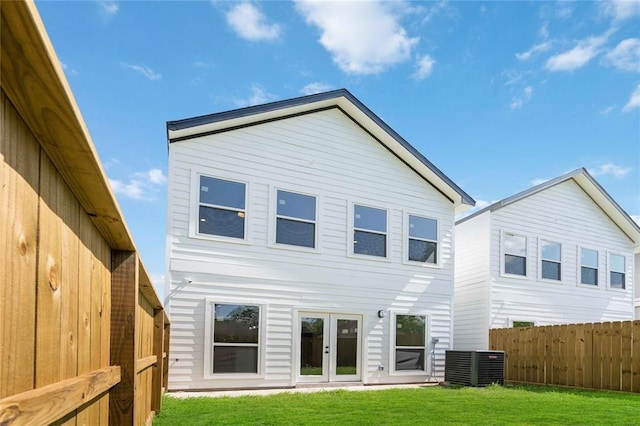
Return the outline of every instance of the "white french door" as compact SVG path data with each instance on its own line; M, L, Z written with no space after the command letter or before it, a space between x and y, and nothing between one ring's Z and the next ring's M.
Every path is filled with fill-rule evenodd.
M302 312L299 315L299 327L298 370L297 378L299 382L361 381L361 329L362 317L358 315Z

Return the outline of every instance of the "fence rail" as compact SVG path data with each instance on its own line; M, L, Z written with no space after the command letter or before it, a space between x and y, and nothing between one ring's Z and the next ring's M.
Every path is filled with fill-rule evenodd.
M518 328L491 329L489 333L490 350L505 350L505 380L510 381L623 391L640 393L640 321L576 324Z

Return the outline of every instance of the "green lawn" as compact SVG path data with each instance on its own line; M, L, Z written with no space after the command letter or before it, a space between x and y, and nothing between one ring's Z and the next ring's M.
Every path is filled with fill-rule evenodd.
M165 396L161 413L154 420L154 425L234 425L241 424L264 425L387 425L410 424L507 425L640 425L640 395L599 391L589 391L537 386L512 386L506 387L493 386L486 388L431 387L356 392L343 390L325 391L314 393L288 393L266 396L178 399Z

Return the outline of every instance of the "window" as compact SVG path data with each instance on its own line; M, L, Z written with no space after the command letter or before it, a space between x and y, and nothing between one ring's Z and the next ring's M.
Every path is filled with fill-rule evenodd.
M438 233L436 220L412 215L409 215L408 220L409 224L408 235L408 260L425 263L437 264L437 237Z
M242 239L245 239L246 199L246 184L204 176L199 176L199 198L198 233L212 235Z
M541 243L541 277L544 279L560 281L561 279L561 244L542 240Z
M598 286L598 251L584 248L581 248L581 284L593 285Z
M316 198L312 196L279 190L278 189L277 194L276 231L276 243L312 248L316 247Z
M214 304L213 335L213 353L212 370L213 374L232 373L258 373L259 345L259 334L260 310L259 306L230 304Z
M504 233L504 273L507 274L526 276L526 245L527 241L526 237L508 233Z
M395 366L395 372L414 371L426 371L426 316L414 315L395 315Z
M625 289L625 257L621 255L611 254L609 255L610 269L610 288Z
M358 205L354 205L354 218L353 222L354 226L353 239L353 253L358 254L383 257L387 257L387 211L380 209Z

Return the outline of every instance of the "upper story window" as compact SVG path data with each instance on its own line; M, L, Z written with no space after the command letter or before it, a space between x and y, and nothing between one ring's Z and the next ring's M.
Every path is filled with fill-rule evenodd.
M526 248L527 244L527 239L526 237L508 233L504 233L504 243L503 247L504 253L504 273L507 274L526 276L527 261L527 252Z
M413 215L408 215L409 226L408 233L408 260L425 263L437 264L437 252L438 230L437 220Z
M276 243L312 248L316 248L316 197L281 190L277 190L277 197L276 226Z
M417 371L426 371L427 339L427 325L426 316L420 315L403 315L397 314L395 317L394 350L394 369L396 372Z
M353 253L358 254L383 257L387 257L387 211L382 209L373 208L360 205L354 205L354 215L353 222L354 226L353 237Z
M611 288L624 289L626 288L625 277L625 257L621 255L609 254L609 259L610 286Z
M258 373L260 307L255 305L221 304L214 304L212 351L213 358L211 366L213 374L230 373Z
M214 178L206 176L199 176L199 196L198 233L233 238L244 239L246 226L246 184L244 183Z
M561 281L561 244L547 241L541 240L541 278L551 280Z
M598 251L585 248L581 248L580 259L581 264L580 283L582 284L593 285L598 286Z

